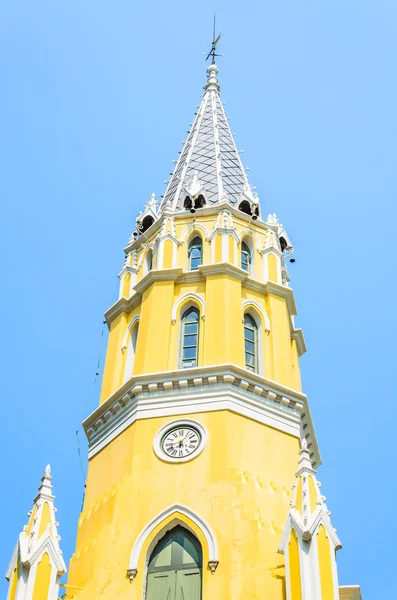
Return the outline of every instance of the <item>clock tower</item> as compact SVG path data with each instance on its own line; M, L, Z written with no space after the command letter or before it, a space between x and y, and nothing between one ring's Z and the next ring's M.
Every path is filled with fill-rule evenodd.
M335 555L340 545L315 473L321 461L306 394L302 393L299 360L306 348L302 330L295 326L296 305L286 265L294 257L291 241L275 214L265 214L254 188L249 184L221 101L217 65L209 65L203 98L161 202L152 195L139 215L125 250L125 262L120 273L120 298L105 312L109 338L99 407L83 422L89 445L89 464L84 507L79 519L75 552L71 559L65 597L80 600L260 600L351 600L361 598L358 587L339 588ZM56 600L49 592L45 599Z

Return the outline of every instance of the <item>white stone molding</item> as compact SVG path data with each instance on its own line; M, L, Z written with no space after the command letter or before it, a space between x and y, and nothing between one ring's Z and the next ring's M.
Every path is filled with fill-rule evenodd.
M285 299L290 316L297 315L297 310L292 289L273 282L262 283L250 277L247 272L236 266L229 263L218 263L210 265L201 265L197 271L188 273L184 273L182 268L170 269L154 270L144 276L140 282L135 285L134 289L134 293L129 299L121 298L105 312L105 316L108 326L122 312L129 312L141 303L142 295L155 281L167 281L172 280L177 283L194 282L207 279L205 277L216 275L227 275L239 280L242 282L242 286L248 289L259 293L264 296L271 294L281 297ZM291 338L296 340L299 354L303 354L306 350L306 347L301 329L295 329L291 320L290 325Z
M171 321L173 325L176 323L179 310L179 306L186 304L190 299L194 304L198 304L200 309L200 316L203 321L205 318L205 302L203 298L197 294L192 292L189 292L177 300L174 304L172 308Z
M238 237L239 243L246 240L243 240L244 237L250 238L251 245L251 249L260 252L260 244L257 236L253 230L248 228L239 232Z
M179 419L170 421L159 429L154 438L153 447L155 453L162 461L174 463L179 463L191 461L199 455L203 451L208 439L208 433L202 424L197 421L190 419ZM201 438L200 444L196 450L189 455L183 458L175 458L165 454L161 447L161 441L166 432L171 428L177 427L181 427L183 426L191 426L199 431Z
M218 546L216 538L209 524L193 510L185 506L178 504L175 504L165 509L154 517L142 530L136 539L133 547L131 553L127 572L133 574L131 581L138 571L139 560L144 543L151 536L153 531L163 522L171 516L178 513L190 520L199 528L205 538L207 543L208 561L218 564ZM196 536L195 530L190 529L189 524L177 517L172 521L165 523L164 528L152 539L146 554L148 559L156 544L165 534L169 530L178 524L180 524L191 531Z
M177 416L181 419L183 415L226 410L231 411L289 434L299 439L303 436L307 439L310 453L314 463L320 464L321 460L306 396L301 393L279 384L235 365L227 364L187 369L180 369L169 372L134 376L93 412L83 423L89 445L89 459L101 450L134 422L141 419L163 416ZM200 379L201 385L195 385Z
M186 242L187 237L190 237L190 234L194 232L196 230L202 232L203 236L206 241L209 241L209 233L206 227L200 223L194 222L185 229L180 238L180 243L183 244Z
M247 300L242 303L243 314L248 311L249 311L249 307L251 307L260 314L263 320L264 326L264 327L266 334L269 334L271 329L270 326L270 320L266 312L265 311L256 301L252 300Z

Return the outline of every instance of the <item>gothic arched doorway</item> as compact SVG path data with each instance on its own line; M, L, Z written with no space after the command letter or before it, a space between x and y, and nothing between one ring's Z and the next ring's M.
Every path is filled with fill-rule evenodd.
M202 551L200 543L194 535L181 526L176 526L165 535L156 545L149 559L146 600L201 600L202 574Z

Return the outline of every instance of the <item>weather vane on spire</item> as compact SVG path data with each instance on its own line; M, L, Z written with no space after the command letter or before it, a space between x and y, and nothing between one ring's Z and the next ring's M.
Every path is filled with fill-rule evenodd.
M215 57L218 56L224 56L221 54L217 54L216 51L216 47L221 37L220 33L216 38L216 16L214 13L213 33L213 37L212 46L210 51L206 57L206 61L212 55L212 59L211 64L215 64Z

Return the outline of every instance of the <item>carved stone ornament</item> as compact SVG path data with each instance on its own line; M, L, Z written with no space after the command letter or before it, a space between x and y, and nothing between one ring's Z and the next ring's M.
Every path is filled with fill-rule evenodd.
M133 581L137 574L138 569L137 568L133 568L131 569L127 569L127 574L131 582Z
M302 537L303 541L308 542L312 539L312 533L311 535L310 531L307 530L303 532Z
M208 562L208 566L211 571L212 576L215 572L219 563L219 561L215 560L209 560Z

